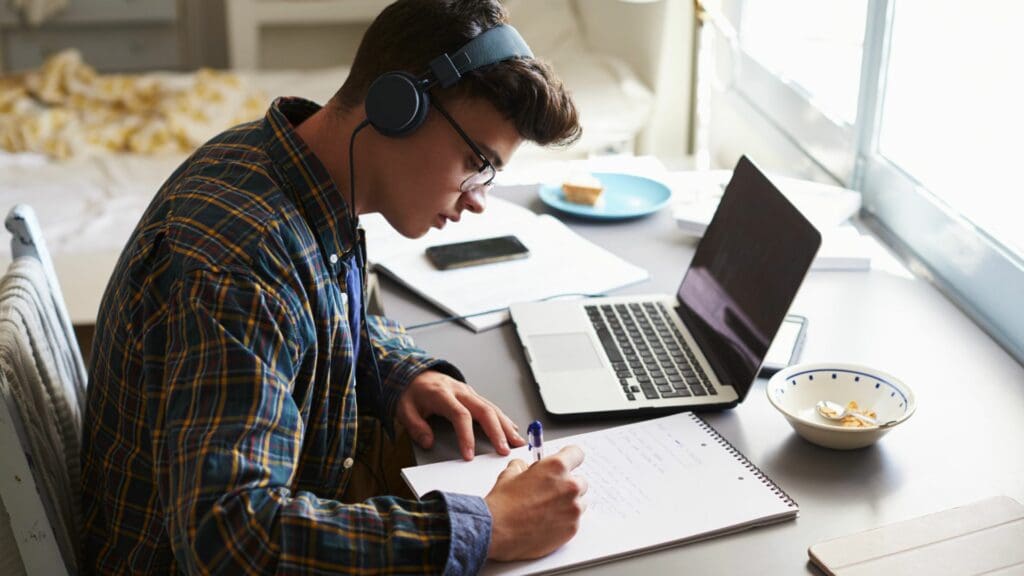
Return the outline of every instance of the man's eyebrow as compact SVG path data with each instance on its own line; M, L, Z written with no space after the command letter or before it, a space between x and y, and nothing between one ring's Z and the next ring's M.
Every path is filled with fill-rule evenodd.
M491 148L485 144L478 144L479 147L490 160L496 169L500 169L504 167L504 162L498 153Z

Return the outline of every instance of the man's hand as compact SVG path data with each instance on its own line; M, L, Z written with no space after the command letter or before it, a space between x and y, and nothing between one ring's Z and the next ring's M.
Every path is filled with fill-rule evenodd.
M520 459L512 460L498 478L495 485L484 500L492 515L492 535L487 558L501 561L526 560L545 556L561 546L576 534L581 516L585 509L582 497L587 489L586 480L570 473L583 462L584 454L577 446L566 446L555 454L542 459L529 467Z
M426 419L433 415L440 415L451 421L456 433L461 453L465 460L472 460L474 452L473 420L479 422L486 435L500 455L509 455L511 446L516 447L524 445L525 441L518 433L518 427L495 405L478 394L468 385L439 372L429 370L417 375L399 399L395 416L408 431L412 439L427 450L433 445L434 435Z

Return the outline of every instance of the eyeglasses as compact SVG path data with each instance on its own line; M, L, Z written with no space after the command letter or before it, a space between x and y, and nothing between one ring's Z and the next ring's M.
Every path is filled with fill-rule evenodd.
M476 144L454 120L444 108L439 104L436 98L430 101L466 143L481 162L477 172L469 176L460 184L460 193L487 193L491 187L496 174L496 169L490 161Z

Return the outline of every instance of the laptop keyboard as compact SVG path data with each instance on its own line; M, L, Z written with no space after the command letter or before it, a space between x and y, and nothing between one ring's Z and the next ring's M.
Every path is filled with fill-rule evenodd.
M633 401L641 394L648 399L718 395L694 354L671 319L671 312L661 303L646 302L584 306L589 318L615 371L620 385L628 400Z

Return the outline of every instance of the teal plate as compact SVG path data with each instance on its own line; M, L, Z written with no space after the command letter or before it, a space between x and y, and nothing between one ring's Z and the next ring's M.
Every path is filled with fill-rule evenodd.
M653 213L661 209L669 202L671 195L669 188L662 183L643 177L617 173L593 173L604 186L602 197L603 202L596 206L591 206L568 202L565 198L560 185L542 185L539 192L541 200L549 206L563 212L587 218L609 220L635 218Z

